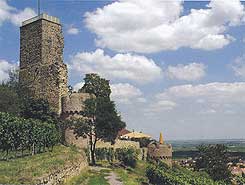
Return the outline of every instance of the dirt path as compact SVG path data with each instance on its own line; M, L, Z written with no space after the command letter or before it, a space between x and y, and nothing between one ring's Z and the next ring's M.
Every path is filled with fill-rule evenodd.
M108 181L110 185L123 185L123 183L122 182L117 179L119 179L117 175L113 172L111 171L109 174L109 176L105 177Z
M109 173L105 178L108 182L110 185L123 185L123 183L119 180L120 178L112 171L109 172ZM105 169L103 170L107 169L110 170L112 169L101 167L94 167L90 168L96 171L99 171Z

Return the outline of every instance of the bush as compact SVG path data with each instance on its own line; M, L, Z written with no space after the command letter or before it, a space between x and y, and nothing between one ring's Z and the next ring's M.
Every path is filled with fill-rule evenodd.
M34 154L39 152L44 151L48 148L52 147L59 142L59 135L57 130L54 124L50 124L46 122L42 122L38 120L30 119L25 119L13 116L7 113L0 112L0 150L6 153L7 159L10 150L15 152L20 151L29 150Z
M205 171L211 176L213 180L224 180L228 182L230 182L231 174L230 170L228 168L227 163L229 162L228 149L225 145L218 144L216 145L201 145L197 147L198 151L198 154L196 159L195 168L197 170Z
M137 167L136 166L137 161L138 157L138 152L132 148L124 148L120 149L116 149L116 153L119 161L123 163L124 165L129 166L133 168Z
M152 165L147 168L146 172L146 176L148 177L150 183L154 185L177 185L175 184L182 185L207 185L205 184L212 185L224 185L227 183L221 182L216 182L211 179L206 173L194 172L184 168L179 167L177 168L168 168L163 165Z
M113 162L114 160L118 160L124 164L124 165L129 166L134 168L136 165L138 157L139 151L134 149L135 148L119 148L115 150L112 148L97 148L95 152L96 159L100 161L105 160L106 160L109 162ZM87 155L89 155L88 153Z

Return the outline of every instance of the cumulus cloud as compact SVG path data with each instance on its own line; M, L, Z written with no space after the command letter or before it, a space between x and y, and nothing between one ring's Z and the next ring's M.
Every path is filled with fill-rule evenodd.
M126 104L131 103L136 101L141 102L145 100L142 96L142 92L137 88L130 84L126 83L119 83L117 84L112 84L111 87L112 92L111 97L115 102L120 103Z
M245 82L225 83L216 82L212 83L195 85L188 84L186 85L174 86L167 89L164 92L157 95L157 98L163 100L168 99L174 100L183 99L194 98L198 100L202 99L202 102L209 102L222 104L229 103L236 103L245 102Z
M172 110L178 105L174 102L169 100L159 100L149 105L150 106L145 109L145 111L144 109L145 113L149 114L150 113L159 113L163 111L167 111Z
M79 32L78 28L72 27L70 27L67 31L68 34L73 35L77 35Z
M191 63L187 65L178 64L177 66L168 66L167 70L166 71L166 75L171 79L184 80L189 81L193 81L198 80L204 77L206 73L205 71L206 67L204 64L200 63Z
M72 57L70 63L69 62L70 69L78 72L83 74L90 73L97 73L102 76L109 79L116 79L129 80L134 81L140 83L146 83L161 78L162 74L161 68L156 65L154 61L143 56L130 54L117 54L112 57L105 54L103 50L98 49L94 52L84 52L78 53Z
M74 88L74 91L79 92L77 91L83 87L85 83L83 82L78 82L80 83L76 83L73 88Z
M226 30L231 26L235 26L241 24L244 19L244 7L239 0L225 1L218 1L214 0L209 3L205 9L191 9L190 13L186 15L183 15L183 1L172 1L150 0L146 1L130 0L119 0L96 10L93 12L87 12L85 15L85 23L88 28L97 35L96 44L101 47L106 47L118 51L131 51L145 53L159 52L165 50L175 50L182 47L187 47L206 50L220 49L227 45L235 39L226 33Z
M236 76L240 77L245 78L245 55L242 56L237 58L236 59L234 62L233 61L232 68Z
M227 114L231 112L233 113L237 110L240 111L238 106L242 106L245 102L245 83L243 82L225 83L216 82L212 83L194 85L191 84L175 86L165 89L162 93L157 94L155 98L145 111L148 112L157 113L176 109L175 110L177 114L178 110L183 113L202 114L214 114L218 113Z
M29 8L28 7L23 10L19 10L9 5L8 4L6 0L0 0L0 24L1 26L3 22L8 21L17 26L20 26L23 21L33 17L36 15L35 11L33 9Z
M1 60L0 58L0 83L5 82L9 79L9 72L12 70L17 66L13 64L12 64L5 60Z

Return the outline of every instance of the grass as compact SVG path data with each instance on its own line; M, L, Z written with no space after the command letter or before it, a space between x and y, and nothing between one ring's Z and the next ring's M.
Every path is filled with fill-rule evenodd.
M79 175L68 180L65 184L66 185L109 185L106 179L104 178L109 175L107 174L111 171L112 171L118 176L119 180L123 182L123 184L128 185L141 185L143 181L144 182L147 182L147 178L145 176L145 170L148 164L146 162L142 161L138 161L137 165L135 169L130 168L126 169L118 167L111 166L108 162L102 162L97 163L102 167L104 167L108 169L104 169L100 170L100 171L88 168L87 169L82 171Z
M65 185L109 185L105 178L109 172L109 170L102 170L98 171L96 170L92 170L88 168L86 169L84 169L79 175L72 178L65 182Z
M60 145L54 147L53 151L43 153L32 156L24 157L22 158L12 159L8 161L0 161L0 184L33 184L37 182L39 178L45 175L55 171L62 168L66 165L72 164L77 162L81 157L81 153L74 148Z
M141 185L143 181L144 182L147 182L147 178L145 176L145 171L148 164L144 161L138 161L135 169L129 168L128 169L118 168L113 169L113 170L118 176L125 185Z

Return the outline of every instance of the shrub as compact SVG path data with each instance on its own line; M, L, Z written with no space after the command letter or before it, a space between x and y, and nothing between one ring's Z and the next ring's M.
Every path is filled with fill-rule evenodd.
M147 168L146 172L146 176L148 177L150 183L154 185L177 185L175 184L182 185L207 185L205 184L212 185L224 185L227 183L221 182L216 182L211 179L206 173L202 172L203 173L198 172L194 172L190 170L183 168L180 167L176 168L168 168L163 165L152 165Z
M139 151L134 149L135 148L119 148L115 150L112 148L97 148L95 152L96 159L100 161L105 160L106 160L109 162L113 162L114 160L118 160L123 163L123 164L127 166L134 167L136 166L136 164L138 157ZM87 155L89 155L88 153Z
M138 157L138 153L135 149L131 148L121 148L123 149L118 149L116 150L117 156L119 161L123 163L124 165L129 166L133 168L137 167L136 166L137 161Z

